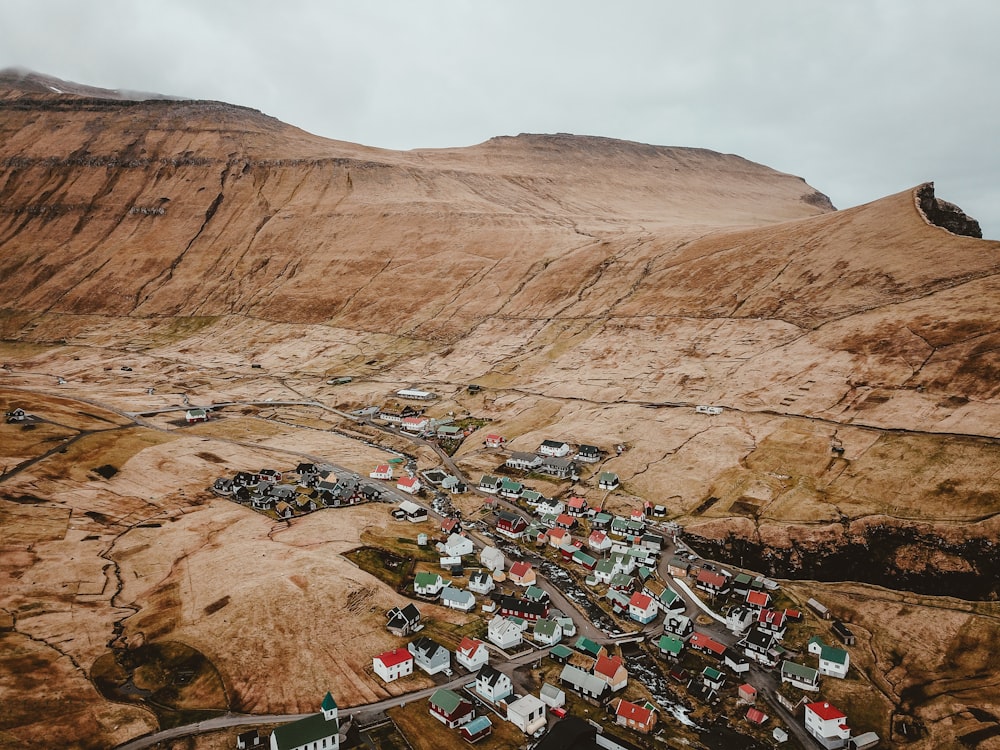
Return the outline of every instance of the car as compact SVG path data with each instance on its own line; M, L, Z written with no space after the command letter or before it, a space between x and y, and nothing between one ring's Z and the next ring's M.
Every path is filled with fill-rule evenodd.
M564 718L567 714L566 709L561 707L555 707L551 709L550 713L554 715L559 718Z
M449 677L453 676L453 670L450 668L446 668L442 670L445 675Z

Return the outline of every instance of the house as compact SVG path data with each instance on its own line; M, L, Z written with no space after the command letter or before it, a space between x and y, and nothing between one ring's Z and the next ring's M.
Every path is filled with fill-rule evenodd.
M526 520L517 514L502 510L499 514L496 528L497 532L514 539L520 538L523 534L528 525Z
M785 614L783 610L762 609L758 614L757 621L757 627L762 630L772 633L776 639L781 640L784 636L786 629L785 618Z
M537 468L537 472L547 475L562 479L568 478L577 474L577 468L575 463L569 458L554 457L545 457Z
M850 663L849 653L845 650L834 646L827 646L822 639L817 636L812 638L808 643L808 653L819 656L819 663L818 670L821 675L835 677L841 679L846 677Z
M698 632L694 632L687 643L693 649L701 652L720 660L726 651L726 647L705 634Z
M807 606L822 619L831 619L831 614L827 607L816 600L816 599L811 598L807 600Z
M521 628L515 623L505 617L497 614L488 624L487 639L505 651L521 644L523 639Z
M846 746L850 737L850 731L845 714L828 702L816 702L805 705L804 722L806 731L824 747L828 750L833 750Z
M483 595L489 594L495 587L495 582L491 574L486 571L480 570L471 574L469 578L468 589L473 592Z
M666 585L656 598L659 607L665 612L683 612L686 608L686 601L674 589Z
M329 691L321 702L321 712L307 716L296 721L276 727L271 734L270 745L271 750L301 750L305 748L324 748L328 750L337 750L339 746L339 727L338 706Z
M475 687L476 693L492 703L497 703L513 694L513 686L510 678L506 674L487 664L482 666L476 678Z
M579 564L587 570L594 570L598 561L593 557L582 551L582 549L578 549L573 553L572 560Z
M489 570L495 573L503 571L505 564L505 560L502 552L495 547L484 547L480 553L479 559L481 564Z
M630 596L623 592L613 588L609 588L605 594L605 598L611 606L614 614L624 617L628 614Z
M614 517L612 514L601 511L595 514L591 521L592 528L605 530L612 522Z
M442 519L440 526L440 530L444 533L449 534L453 533L456 528L460 528L460 521L456 518L447 517Z
M746 656L766 665L773 665L776 661L772 650L775 648L776 640L773 633L753 627L737 645L743 648Z
M430 420L422 416L412 416L403 418L400 424L401 428L409 432L418 433L423 432L430 427Z
M578 524L578 520L573 516L567 513L562 513L557 516L555 523L556 527L568 530L574 529Z
M743 703L751 705L755 704L757 695L757 691L755 687L747 683L739 686L737 690L737 699L739 703Z
M516 726L526 734L531 735L546 726L546 704L533 695L528 694L507 705L507 720Z
M440 594L441 602L443 606L465 612L471 611L476 604L474 595L469 591L448 586L443 588Z
M819 689L819 675L818 670L786 660L783 660L781 668L781 682L787 682L800 689L805 690L814 691Z
M593 674L608 683L609 687L615 692L622 689L627 685L628 679L628 673L620 656L613 656L601 655L596 660L592 670Z
M412 674L414 662L413 656L408 649L398 648L383 653L373 658L373 669L386 683L391 682L399 678Z
M397 636L404 637L420 630L422 626L420 623L421 615L415 604L410 603L401 609L398 607L394 607L387 612L386 616L388 620L386 627L392 633Z
M602 453L598 447L590 445L585 445L581 444L578 448L577 452L574 457L576 461L584 463L597 463L600 461Z
M486 435L485 442L485 446L488 448L500 448L506 441L504 436L494 433Z
M581 497L574 497L569 498L566 504L566 512L575 516L583 516L589 509L586 499Z
M455 652L456 661L470 672L474 672L484 665L488 663L489 655L488 649L483 641L464 636Z
M417 573L414 578L414 591L419 596L432 599L437 599L445 585L444 580L440 574L422 571Z
M705 667L702 673L702 680L704 685L709 688L716 691L721 690L725 682L725 675L720 671L712 667Z
M444 553L449 556L458 557L474 553L474 548L473 541L468 537L455 533L451 533L444 545Z
M284 501L280 501L275 506L275 510L278 516L285 519L292 518L294 514L294 510L288 502Z
M710 415L718 415L723 412L723 408L718 406L710 405L697 405L695 408L696 413Z
M510 479L502 479L498 492L499 495L508 499L516 499L520 497L525 488L523 484Z
M673 660L679 659L684 650L685 642L676 636L663 634L660 638L657 643L661 655Z
M562 637L562 629L557 621L550 619L539 619L534 625L533 638L535 642L544 645L553 645L559 642Z
M602 472L599 476L598 485L600 489L612 491L618 488L621 483L617 474L613 472Z
M422 636L409 643L407 647L414 658L415 664L429 675L437 674L450 668L450 651L426 636Z
M565 508L565 504L557 499L551 498L541 497L535 505L537 515L542 516L549 515L558 516L564 512Z
M471 701L467 700L452 690L442 688L435 691L429 699L429 710L432 715L448 727L453 729L471 721L474 716L474 707Z
M530 586L536 584L536 573L529 562L519 561L512 564L508 572L508 577L511 582L520 586Z
M559 644L550 649L549 656L555 661L561 664L565 664L572 657L574 652L568 647L562 644Z
M547 682L543 682L539 694L539 699L550 708L556 708L564 706L566 701L565 692L558 687Z
M607 655L607 648L584 636L580 636L574 644L574 649L586 655L596 659L603 655Z
M658 613L658 606L653 598L641 592L634 592L629 601L629 614L630 618L642 624L646 624L654 620Z
M757 620L757 614L755 610L748 606L742 605L738 605L729 610L726 616L726 627L735 634L739 634L747 630Z
M560 674L560 684L586 697L601 701L610 688L606 681L578 667L567 663L563 668Z
M731 670L737 675L745 673L750 670L750 663L746 656L734 648L728 646L723 655L722 664Z
M396 391L396 397L415 400L432 400L437 397L434 393L416 389L409 388Z
M488 736L492 733L492 723L489 717L482 715L476 717L460 727L459 732L462 738L471 744L476 742Z
M406 476L398 479L396 487L400 490L409 494L415 494L419 492L421 488L421 484L419 478Z
M526 588L523 594L523 598L533 602L546 602L550 601L550 595L538 586L533 585Z
M664 621L663 630L665 634L673 635L683 640L687 640L691 636L694 631L694 627L690 618L684 614L676 613L667 613Z
M490 494L496 494L499 490L503 482L502 479L489 475L483 475L481 478L478 486L481 491Z
M521 452L514 451L510 454L505 462L505 466L513 470L528 471L533 471L542 465L543 459L535 453Z
M208 413L205 409L199 408L194 408L192 409L188 409L185 414L185 419L188 424L192 424L196 423L209 421Z
M654 706L647 701L641 705L633 703L624 699L619 699L615 707L615 720L617 724L639 732L643 734L648 734L656 724L657 718L657 712Z
M553 528L548 535L548 542L550 546L557 549L568 543L572 544L573 539L571 534L567 529L559 528Z
M570 446L564 442L549 440L544 440L536 451L540 456L559 457L566 457L570 451Z
M237 736L236 744L237 750L264 750L264 748L269 747L269 741L267 736L260 736L258 730L254 729L242 733Z
M746 713L746 718L751 724L762 725L770 718L759 709L754 707L749 707Z
M369 475L370 479L388 480L392 480L392 468L387 464L382 464L375 467Z
M691 563L687 560L678 556L673 556L668 559L668 574L672 577L686 577L690 571Z
M402 517L413 523L417 523L426 521L428 517L428 513L427 509L409 500L405 500L400 503L398 510L402 513Z
M549 601L533 601L515 596L501 595L498 599L500 615L506 617L519 617L527 621L532 622L548 617L549 611Z
M729 578L719 573L704 568L698 571L695 582L695 587L713 596L720 595L727 593L729 589Z
M843 623L838 620L833 622L832 629L833 631L844 644L844 645L851 646L855 645L856 638L852 631Z
M770 604L770 595L766 592L755 590L748 590L745 596L745 600L747 605L759 611L759 610L769 608Z

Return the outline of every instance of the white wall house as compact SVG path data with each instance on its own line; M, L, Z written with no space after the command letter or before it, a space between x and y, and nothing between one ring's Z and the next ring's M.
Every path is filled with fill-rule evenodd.
M507 719L529 736L546 725L546 705L534 695L528 694L507 705Z
M391 682L399 678L412 674L414 662L413 655L406 649L398 648L383 653L373 658L373 669L386 683Z

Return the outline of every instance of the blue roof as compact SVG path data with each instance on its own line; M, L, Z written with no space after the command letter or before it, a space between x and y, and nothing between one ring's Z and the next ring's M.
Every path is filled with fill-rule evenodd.
M463 726L471 734L475 734L492 726L491 720L486 715L480 715Z

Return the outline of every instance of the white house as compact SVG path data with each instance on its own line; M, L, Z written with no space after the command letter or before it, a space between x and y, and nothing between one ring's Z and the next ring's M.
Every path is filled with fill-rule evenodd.
M819 689L819 675L818 670L786 660L782 662L780 677L782 682L788 682L799 689L813 691Z
M497 615L488 624L487 638L493 643L502 649L508 649L523 643L522 630L519 625L504 617Z
M442 589L440 599L442 605L454 609L465 612L471 611L476 604L474 595L468 591L449 586Z
M600 489L611 491L617 489L620 483L618 475L613 472L602 472L599 477L598 485Z
M474 551L473 541L469 538L458 534L452 533L445 543L445 554L449 556L460 557L467 554L472 554Z
M419 433L427 430L430 426L430 422L427 418L414 416L404 418L401 423L401 428L407 431Z
M422 636L409 643L407 647L412 655L417 666L430 675L449 669L451 652L441 645L429 638Z
M399 678L412 674L414 663L413 656L408 649L398 648L383 653L373 658L373 669L386 683L391 682Z
M533 695L528 694L507 705L507 719L525 733L529 735L546 726L546 704Z
M827 646L819 636L812 638L808 643L808 653L819 656L819 663L818 670L821 675L842 679L846 677L850 663L849 653L845 650L837 647Z
M546 682L544 682L541 687L539 697L545 704L551 708L556 708L565 705L566 700L566 696L564 691L556 686Z
M534 624L533 638L537 644L545 645L554 645L562 639L562 630L561 626L555 619L538 619Z
M588 538L587 546L593 551L598 552L604 552L611 549L613 542L604 531L597 529L592 532Z
M543 456L559 457L563 457L568 455L570 451L570 446L565 442L549 440L544 440L538 448L537 453Z
M505 566L505 559L503 553L495 547L484 547L480 554L480 561L482 565L491 571L496 572L503 571Z
M657 615L659 609L654 599L646 594L639 592L634 592L629 601L629 616L634 620L642 624L646 624L652 621Z
M476 678L475 689L478 694L492 703L497 703L513 694L513 686L509 677L493 667L487 664L481 667Z
M461 665L471 672L474 672L484 665L488 663L489 655L489 651L483 641L465 636L460 643L455 653L456 661Z
M805 705L804 720L805 728L826 750L835 750L846 746L850 736L850 729L847 723L847 716L828 702L817 702Z
M441 575L431 572L418 572L414 578L414 592L420 596L429 597L434 597L438 596L444 587L444 580Z
M422 485L417 477L401 477L397 482L396 488L409 494L414 494L418 493Z
M480 595L488 595L495 587L495 582L491 573L487 571L480 570L470 574L468 586L469 590Z
M369 477L373 479L388 480L392 480L392 467L388 464L383 464L376 466L372 472L370 472Z

